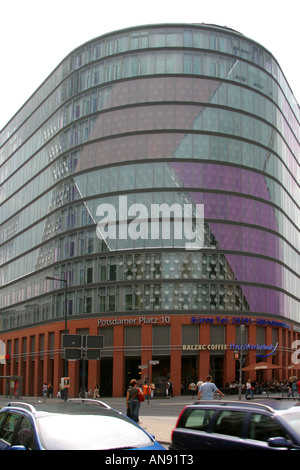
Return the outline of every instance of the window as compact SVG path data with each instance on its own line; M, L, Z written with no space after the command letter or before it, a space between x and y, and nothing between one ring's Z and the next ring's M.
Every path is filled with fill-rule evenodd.
M23 418L20 425L16 439L16 442L14 442L14 445L23 445L28 450L36 450L37 447L31 423L30 422L27 418Z
M0 439L2 439L6 442L12 445L13 437L16 425L19 419L19 416L15 414L9 413L7 416L0 433Z
M242 429L243 423L245 419L246 413L238 411L227 410L225 411L221 411L215 423L214 427L213 432L216 433L233 436L240 437L242 433Z
M251 439L267 442L269 438L276 437L283 437L289 439L289 438L274 417L268 416L263 414L259 414L253 413L251 416L249 426L248 433L247 437Z
M197 430L202 431L200 430L206 431L209 424L216 410L210 409L191 409L183 415L179 424L180 427Z

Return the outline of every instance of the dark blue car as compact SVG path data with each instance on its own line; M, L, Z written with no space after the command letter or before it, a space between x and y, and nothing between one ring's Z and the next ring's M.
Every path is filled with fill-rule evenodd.
M138 450L167 450L139 426L120 412L96 400L76 399L78 400L69 400L60 404L47 404L33 405L22 403L11 403L0 410L0 450L113 450L127 449Z
M253 450L300 449L300 406L292 402L288 404L280 402L266 404L250 402L230 402L216 401L200 402L196 404L186 406L180 414L175 428L172 433L172 441L170 449L175 450ZM280 409L284 406L289 408Z

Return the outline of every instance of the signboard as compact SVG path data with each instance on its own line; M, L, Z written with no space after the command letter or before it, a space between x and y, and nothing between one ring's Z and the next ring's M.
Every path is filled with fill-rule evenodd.
M92 349L99 349L103 348L103 336L95 335L87 335L86 338L86 347Z
M93 359L97 360L101 358L101 350L99 349L87 349L86 354L86 359L91 360L89 359L93 360Z
M82 344L82 335L71 335L66 334L62 335L62 347L65 348L81 348Z
M81 359L81 349L75 349L66 348L64 351L64 358L67 360L77 360Z
M61 384L62 388L69 388L70 386L70 377L62 377L61 380Z
M103 347L103 336L97 335L62 335L62 346L64 349L64 357L66 360L93 359L100 359L101 355L101 350Z
M6 350L4 341L0 340L0 364L4 364L6 363L5 358Z

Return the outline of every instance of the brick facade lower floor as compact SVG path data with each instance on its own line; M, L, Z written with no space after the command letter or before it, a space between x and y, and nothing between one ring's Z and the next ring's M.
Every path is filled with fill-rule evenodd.
M91 335L103 335L104 343L100 359L80 360L69 360L67 366L67 374L70 379L68 396L77 397L81 387L93 390L95 383L99 383L102 396L123 396L131 378L148 379L156 385L156 394L163 394L165 379L171 378L175 395L187 392L189 383L204 378L210 373L217 385L221 387L238 380L240 366L234 355L234 350L242 350L243 367L261 360L281 367L273 370L248 371L243 374L243 381L249 378L253 380L284 380L297 371L288 367L292 362L293 344L300 339L299 328L287 322L271 318L258 318L253 316L195 315L190 314L180 315L171 313L166 315L114 316L95 318L68 319L67 328L68 334ZM16 387L15 380L21 380L21 396L41 396L43 383L52 383L55 396L61 380L66 374L62 345L62 336L65 332L64 321L1 333L0 340L6 344L6 364L0 364L0 377L14 376L22 379L11 379L9 385L7 380L0 379L0 394L6 394L9 388ZM241 331L241 324L246 327Z

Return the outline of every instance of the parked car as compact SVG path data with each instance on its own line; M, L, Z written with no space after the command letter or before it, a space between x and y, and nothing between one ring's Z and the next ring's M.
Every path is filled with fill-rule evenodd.
M172 434L170 450L251 450L300 449L300 404L284 409L275 409L282 408L283 403L268 404L251 402L200 401L192 405L188 405L182 410Z
M120 412L97 400L81 399L72 399L60 404L47 404L33 405L19 402L8 404L0 410L0 450L22 449L39 450L105 450L112 449L167 450L137 424Z

